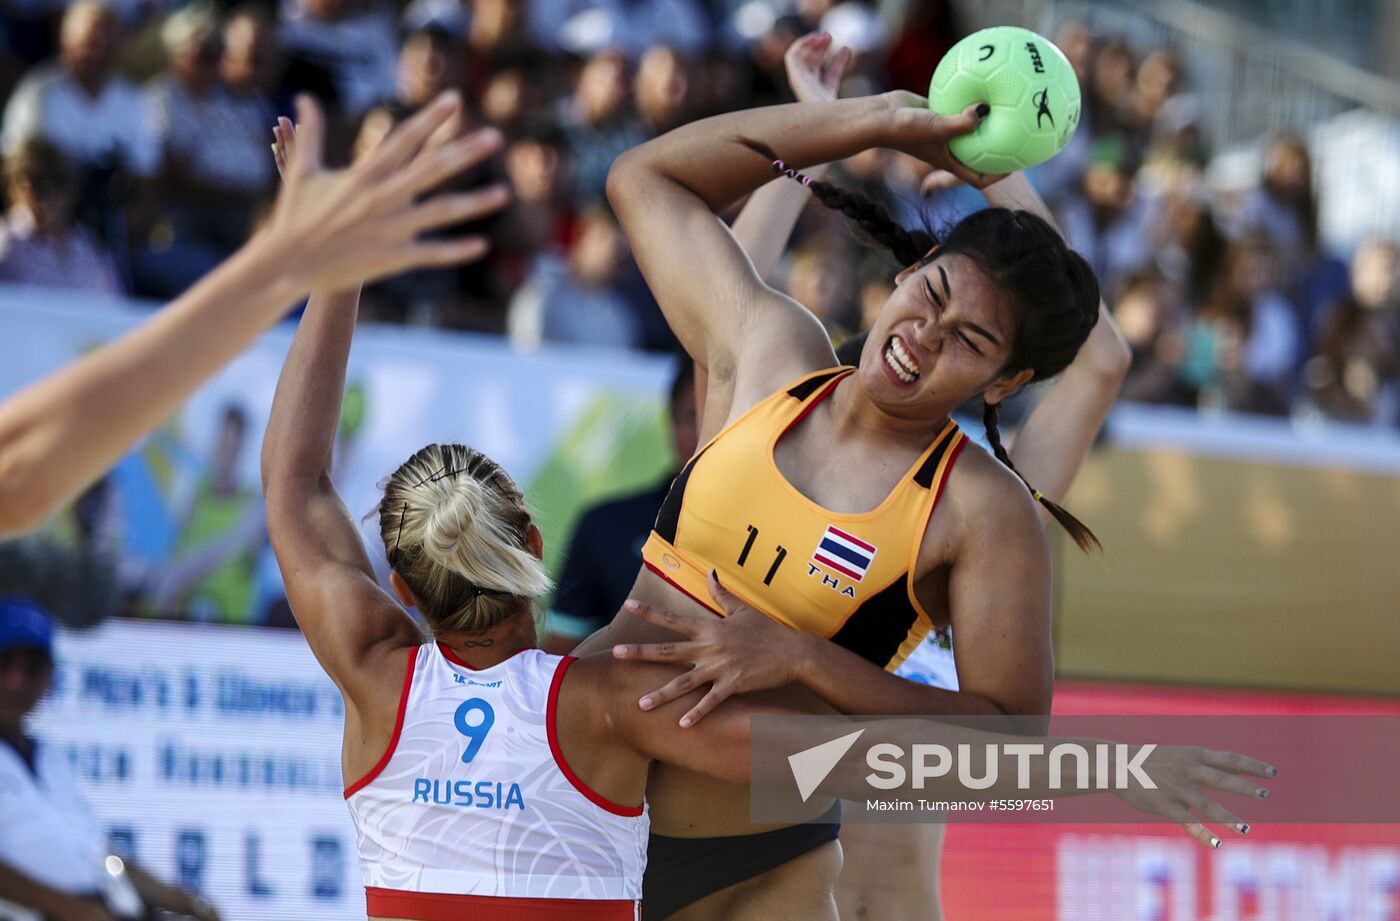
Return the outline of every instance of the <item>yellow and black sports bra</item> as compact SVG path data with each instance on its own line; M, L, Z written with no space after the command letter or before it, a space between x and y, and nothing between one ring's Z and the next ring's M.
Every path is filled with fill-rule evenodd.
M773 457L777 441L811 412L853 369L843 368L813 373L759 403L712 439L684 468L673 484L642 553L646 567L721 617L707 590L707 573L713 567L728 590L747 603L788 625L829 639L892 671L933 627L913 592L920 543L947 477L967 439L951 419L877 509L861 514L842 514L823 509L792 486L780 472Z

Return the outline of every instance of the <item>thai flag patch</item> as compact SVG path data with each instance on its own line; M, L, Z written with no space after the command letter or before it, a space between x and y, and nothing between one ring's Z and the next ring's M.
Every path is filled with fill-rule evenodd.
M833 526L828 526L812 556L812 561L855 582L861 582L872 564L877 550L875 546Z

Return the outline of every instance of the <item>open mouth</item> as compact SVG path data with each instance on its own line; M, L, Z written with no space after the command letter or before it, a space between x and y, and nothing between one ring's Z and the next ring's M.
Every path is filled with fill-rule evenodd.
M920 370L918 365L910 354L899 336L892 336L886 345L883 356L885 363L898 380L906 384L911 384L918 380L920 374Z

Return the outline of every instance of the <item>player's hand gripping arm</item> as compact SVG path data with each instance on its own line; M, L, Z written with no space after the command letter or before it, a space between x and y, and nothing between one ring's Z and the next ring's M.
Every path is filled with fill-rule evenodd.
M243 248L184 295L134 330L0 402L0 535L32 528L112 466L133 443L170 415L201 383L240 352L310 290L332 290L417 267L447 265L479 258L485 247L480 239L419 240L425 232L456 224L482 209L477 194L441 194L424 199L425 193L478 162L479 140L465 139L430 150L423 141L461 108L456 95L447 95L395 131L373 156L350 170L323 171L320 164L324 120L312 102L299 103L303 140L269 222Z
M829 640L781 625L723 589L712 572L709 590L727 617L678 614L629 600L624 609L642 619L684 637L683 641L615 646L616 658L694 665L640 700L642 709L651 709L708 685L710 690L683 717L682 726L694 725L729 695L800 684L839 712L850 714L1009 715L1023 717L1026 728L1037 729L1050 711L1053 663L1049 642L1049 556L1046 536L1024 491L1013 490L997 478L977 501L981 527L970 529L969 545L961 549L949 586L956 640L968 651L959 653L968 663L964 685L956 692L904 680Z
M366 699L376 691L367 664L376 653L421 642L421 634L405 613L378 585L357 527L332 482L333 449L341 412L346 371L358 304L358 288L327 295L314 295L298 327L279 380L262 451L262 474L270 539L285 580L289 602L315 655L349 700ZM463 142L451 142L464 166L480 162L500 147L498 133L477 131ZM472 193L473 209L459 220L470 220L497 210L508 200L504 188L492 187ZM279 145L292 141L287 125L278 129ZM476 240L478 252L484 251L484 241Z
M859 801L872 797L901 795L969 802L1011 798L1046 799L1090 794L1100 789L1092 760L1085 766L1090 775L1083 790L1074 782L1051 785L1048 757L1030 761L1026 785L1021 783L1022 766L1007 745L1028 743L1027 737L923 720L883 720L856 725L833 718L828 726L816 720L791 720L812 713L749 694L728 699L708 719L687 730L680 727L675 717L697 706L702 692L696 689L662 707L660 712L644 713L631 704L636 695L675 674L674 668L651 664L611 662L597 654L578 661L566 679L566 689L589 703L580 717L593 723L591 740L612 737L646 756L732 782L791 786L792 776L785 755L862 728L861 745L832 770L817 790L824 795ZM1201 843L1214 847L1221 842L1201 822L1219 823L1242 835L1250 827L1209 796L1214 790L1259 800L1267 792L1249 777L1269 778L1278 772L1271 766L1247 756L1182 745L1156 746L1136 761L1156 788L1132 785L1111 791L1135 809L1176 822ZM911 788L913 771L905 774L905 786L877 789L870 783L871 765L860 754L884 742L908 752L917 744L937 744L956 752L962 744L979 753L995 744L999 756L996 784L974 790L958 780L956 771L921 779L918 789ZM766 722L761 758L752 758L753 717L789 717ZM1046 752L1063 743L1077 743L1090 749L1100 740L1046 738L1039 740ZM1136 760L1140 749L1131 745L1129 755Z

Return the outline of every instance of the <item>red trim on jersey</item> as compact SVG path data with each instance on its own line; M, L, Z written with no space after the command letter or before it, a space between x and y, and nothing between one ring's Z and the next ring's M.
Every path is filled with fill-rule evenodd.
M546 717L546 728L549 748L559 770L575 789L596 805L613 814L628 817L640 817L643 812L643 806L629 807L618 804L597 793L575 774L566 761L559 743L556 725L558 695L565 672L577 658L573 656L563 656L555 671L548 694Z
M465 662L452 651L451 648L444 643L440 641L436 644L443 657L453 664L472 671L479 671L481 670Z
M422 921L554 921L565 918L586 921L633 921L637 915L637 903L631 900L603 900L494 897L471 895L414 892L365 887L367 913L370 917L407 919Z
M968 442L968 437L963 433L958 433L963 435L957 444L950 449L950 454L944 466L944 474L940 479L933 500L933 507L936 507L937 503L946 484L950 474L960 454Z
M711 603L697 597L677 582L668 577L667 574L649 561L644 560L644 566L660 577L664 581L716 616L722 618L726 616L720 611L715 610Z
M837 536L873 554L877 552L877 548L862 540L832 525L828 525L828 530Z
M838 384L853 372L846 372L837 375L822 388L798 414L795 418L791 420L778 437L778 441L789 432L812 412L834 389Z
M407 665L393 731L386 750L380 759L366 775L346 788L343 795L347 800L374 780L388 764L398 744L403 725L418 653L418 648L409 649Z

